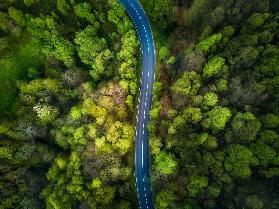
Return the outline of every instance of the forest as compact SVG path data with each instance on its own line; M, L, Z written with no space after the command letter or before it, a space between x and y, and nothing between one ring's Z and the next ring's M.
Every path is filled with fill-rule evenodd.
M133 23L117 0L5 0L0 2L0 209L138 209L134 175L134 143L138 90L140 84L141 68L140 44ZM156 80L153 89L153 105L150 113L149 132L152 185L156 209L279 209L279 2L275 0L140 0L150 20L154 35L157 57Z

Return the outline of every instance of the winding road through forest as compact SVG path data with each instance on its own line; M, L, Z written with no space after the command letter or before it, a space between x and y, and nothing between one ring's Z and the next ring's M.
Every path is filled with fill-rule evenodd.
M155 79L155 68L156 54L152 32L148 19L141 4L136 0L118 0L125 8L127 12L133 21L137 31L141 46L142 62L142 74L141 78L139 91L137 119L135 131L135 172L136 186L138 197L139 205L141 209L154 209L153 198L151 187L150 179L149 156L149 150L148 131L147 126L149 119L149 112L151 108L152 102L152 92L153 86Z

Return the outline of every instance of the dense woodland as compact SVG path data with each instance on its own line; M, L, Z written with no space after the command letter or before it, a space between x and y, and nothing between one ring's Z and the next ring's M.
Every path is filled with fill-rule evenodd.
M141 76L139 44L133 24L117 0L6 0L0 3L0 209L133 209L138 208L134 176L134 130L139 81ZM150 115L149 131L150 135L152 184L156 209L279 209L279 4L276 0L141 0L149 17L155 38L157 53L157 74L153 92L153 105Z

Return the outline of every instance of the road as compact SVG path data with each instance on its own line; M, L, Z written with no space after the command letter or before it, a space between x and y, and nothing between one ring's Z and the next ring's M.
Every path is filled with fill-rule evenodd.
M152 102L152 92L153 86L155 79L155 66L156 54L152 32L147 16L144 11L138 0L118 0L125 8L127 12L133 21L137 31L138 36L140 40L141 47L142 63L142 72L139 91L138 106L138 110L136 119L135 146L135 173L136 185L138 197L139 205L141 209L154 209L153 198L151 187L150 179L149 156L149 148L148 131L147 126L149 119L149 112L151 108Z

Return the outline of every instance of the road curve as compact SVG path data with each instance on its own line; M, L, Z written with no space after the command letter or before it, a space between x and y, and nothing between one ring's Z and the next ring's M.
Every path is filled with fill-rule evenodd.
M141 78L139 91L137 119L136 125L135 142L135 173L136 185L138 197L139 205L141 209L154 209L153 198L151 187L150 179L149 156L149 150L148 131L147 126L149 119L149 112L151 108L152 100L152 92L153 86L155 79L155 66L156 54L152 32L147 16L138 0L118 0L125 8L127 12L133 21L137 31L138 36L140 40L141 47L142 63L142 74Z

